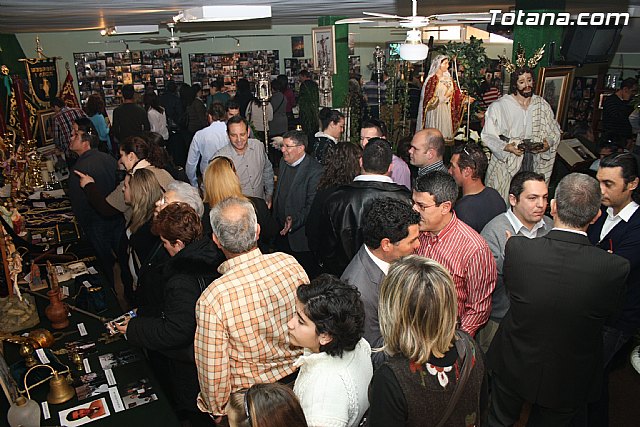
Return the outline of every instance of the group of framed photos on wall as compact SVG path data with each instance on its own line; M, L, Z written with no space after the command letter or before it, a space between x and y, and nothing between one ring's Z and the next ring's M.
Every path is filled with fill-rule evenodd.
M126 84L132 84L137 92L143 92L146 84L152 83L161 94L167 81L184 82L182 59L180 49L156 49L148 50L124 52L94 52L74 53L74 58L80 93L81 102L85 101L93 93L100 93L104 96L106 108L115 107L121 103L121 87Z
M235 92L238 79L245 78L251 82L255 80L256 73L262 71L269 71L270 75L274 78L280 73L279 58L279 50L259 50L257 51L237 52L221 54L217 53L193 53L189 54L189 63L192 83L199 83L204 89L208 88L211 82L215 80L223 80L226 91Z

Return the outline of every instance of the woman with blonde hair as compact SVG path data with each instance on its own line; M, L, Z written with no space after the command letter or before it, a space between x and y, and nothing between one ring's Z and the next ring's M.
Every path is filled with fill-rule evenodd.
M125 177L123 191L125 201L131 208L131 217L126 228L126 235L128 239L127 249L129 270L133 278L133 283L136 294L135 298L139 308L147 305L154 306L151 302L155 300L158 294L155 289L155 284L163 282L158 266L168 260L169 256L159 236L154 235L151 230L155 207L155 202L162 197L162 188L152 171L144 168L130 173Z
M384 344L382 350L390 357L375 373L371 384L369 426L447 426L476 425L480 423L481 404L480 399L484 386L484 365L481 352L471 337L464 332L456 331L457 313L456 291L451 277L444 267L432 260L416 255L409 255L392 264L386 277L381 284L379 300L379 322Z
M258 244L262 252L269 252L271 247L271 242L275 237L279 230L277 225L270 213L265 201L263 199L255 197L248 197L243 194L233 161L225 156L212 159L207 168L203 177L204 193L204 201L210 209L223 200L229 197L235 197L244 198L250 200L254 207L260 227L260 233Z
M305 416L299 403L292 390L288 387L277 383L271 384L255 384L247 390L231 394L227 408L229 427L308 427Z

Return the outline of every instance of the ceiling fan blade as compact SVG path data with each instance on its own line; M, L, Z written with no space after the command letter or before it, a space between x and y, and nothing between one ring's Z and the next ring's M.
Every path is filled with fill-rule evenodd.
M167 40L169 38L165 37L144 37L139 40L141 42L146 42L161 41L163 42Z
M416 16L409 19L403 20L398 22L398 26L405 28L418 28L430 25L432 24L432 20L430 17L420 16Z
M411 17L394 15L372 12L363 12L363 14L370 16L381 18L392 19L408 19Z
M207 40L211 37L199 36L201 37L195 37L187 36L185 37L180 37L179 40L181 42L196 41L200 41Z
M462 13L440 14L432 15L428 18L432 18L434 20L441 21L474 22L489 22L491 19L491 13L484 13Z
M90 41L86 42L89 44L114 44L112 43L123 44L127 41L118 39L119 40L108 40L94 41Z
M362 24L373 23L374 21L364 18L347 18L336 21L335 24Z

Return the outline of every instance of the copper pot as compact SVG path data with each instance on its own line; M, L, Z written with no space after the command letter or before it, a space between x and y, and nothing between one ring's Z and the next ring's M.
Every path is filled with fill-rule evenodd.
M42 329L35 329L29 332L28 337L32 339L37 342L40 348L47 348L51 347L54 343L55 339L53 335L50 331L40 328Z

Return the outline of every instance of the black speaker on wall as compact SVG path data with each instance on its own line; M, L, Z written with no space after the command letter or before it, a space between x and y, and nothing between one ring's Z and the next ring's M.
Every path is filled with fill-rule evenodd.
M564 63L574 64L605 63L610 61L614 55L621 37L622 26L582 26L575 25L567 27L561 49L561 53L564 58Z

